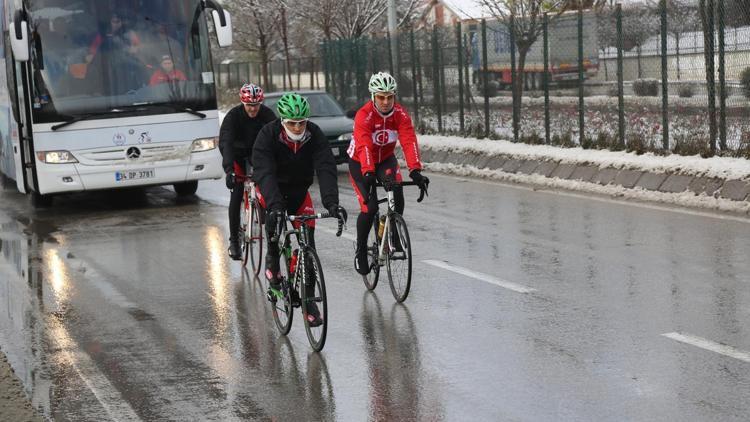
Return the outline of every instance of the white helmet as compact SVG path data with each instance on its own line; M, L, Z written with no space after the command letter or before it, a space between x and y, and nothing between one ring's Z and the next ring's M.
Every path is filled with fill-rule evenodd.
M395 93L397 88L397 82L393 76L386 72L379 72L371 76L369 83L369 91L373 94L380 92Z

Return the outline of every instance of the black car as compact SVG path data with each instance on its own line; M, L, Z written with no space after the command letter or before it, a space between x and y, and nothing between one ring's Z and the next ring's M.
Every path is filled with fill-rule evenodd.
M334 98L324 91L294 91L306 98L309 102L311 111L310 120L319 126L328 139L333 151L337 164L343 163L348 160L347 150L352 136L354 120L346 116L342 108ZM277 102L284 93L279 92L265 94L264 104L275 111Z

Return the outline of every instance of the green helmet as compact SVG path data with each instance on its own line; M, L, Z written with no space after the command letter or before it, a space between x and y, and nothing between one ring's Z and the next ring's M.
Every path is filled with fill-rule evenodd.
M393 76L386 72L379 72L371 76L369 83L369 91L373 94L378 92L395 93L397 88L397 82Z
M310 115L310 108L307 99L296 93L285 93L279 100L276 107L279 115L282 119L298 120L307 119Z

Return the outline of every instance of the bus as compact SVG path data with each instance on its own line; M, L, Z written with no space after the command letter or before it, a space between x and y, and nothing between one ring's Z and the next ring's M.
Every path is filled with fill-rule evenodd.
M20 192L30 194L34 206L49 206L55 194L103 189L156 185L173 185L178 196L195 194L199 180L221 178L223 173L218 145L219 118L209 39L208 17L210 13L219 47L232 45L231 17L216 1L206 0L0 0L2 38L0 44L0 125L0 172L3 178L12 179Z

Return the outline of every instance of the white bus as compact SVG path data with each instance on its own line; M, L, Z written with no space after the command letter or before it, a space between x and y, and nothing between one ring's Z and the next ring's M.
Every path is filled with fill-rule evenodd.
M39 206L50 205L52 194L112 188L173 184L178 195L189 195L195 192L199 180L223 176L217 138L219 126L207 17L211 14L219 46L225 47L232 43L231 21L228 13L214 0L0 0L2 38L0 45L0 123L0 171L6 178L13 179L19 191L32 194L32 203Z

